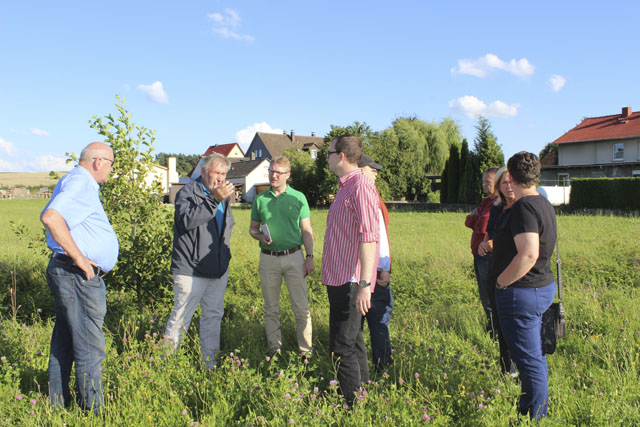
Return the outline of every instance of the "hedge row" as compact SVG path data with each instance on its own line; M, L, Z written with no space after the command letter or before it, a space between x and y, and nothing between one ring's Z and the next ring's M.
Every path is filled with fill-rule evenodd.
M571 181L571 188L570 205L572 209L594 208L599 209L640 210L640 178L573 178Z

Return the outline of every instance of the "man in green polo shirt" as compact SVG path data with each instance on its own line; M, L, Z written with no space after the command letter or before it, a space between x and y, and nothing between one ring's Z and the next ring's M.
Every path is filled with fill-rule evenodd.
M314 270L313 253L313 236L310 218L310 211L305 196L287 185L287 180L290 174L290 163L288 157L282 156L272 160L269 170L270 188L257 196L253 201L249 234L258 241L261 249L259 272L264 301L265 325L268 346L271 351L279 350L282 344L279 313L280 309L280 292L283 277L287 287L296 322L298 347L304 355L312 350L312 326L308 303L306 276ZM302 252L300 245L304 245L306 256Z

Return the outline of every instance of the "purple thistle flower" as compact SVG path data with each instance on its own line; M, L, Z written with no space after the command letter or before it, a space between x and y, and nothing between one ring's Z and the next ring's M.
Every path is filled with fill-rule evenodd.
M428 414L424 413L422 417L422 420L425 421L431 421L431 417Z
M35 400L34 398L31 402L32 407L33 406L36 406L37 402L36 398Z
M16 394L16 399L18 400L22 400L23 398L23 396L19 394L17 396Z

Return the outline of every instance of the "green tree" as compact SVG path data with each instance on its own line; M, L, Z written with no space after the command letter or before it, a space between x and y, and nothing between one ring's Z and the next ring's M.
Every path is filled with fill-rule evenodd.
M197 154L188 155L184 154L180 154L168 153L160 152L155 157L157 162L160 166L167 167L168 165L168 157L176 157L176 170L180 177L187 177L189 173L198 163L201 158L201 155Z
M118 237L120 247L119 260L115 267L109 274L108 282L110 286L114 285L120 290L135 290L138 308L141 313L144 303L152 303L162 296L169 296L171 279L169 271L172 248L172 211L154 195L161 193L160 184L156 181L152 187L145 184L145 179L154 163L152 155L155 131L136 125L132 121L132 115L124 107L125 99L116 96L120 102L115 105L118 111L115 117L111 114L101 117L93 116L89 122L91 127L104 137L104 142L111 145L114 153L113 173L109 181L101 186L101 196L105 210Z
M319 193L319 189L317 184L315 160L311 158L308 152L302 151L300 147L291 147L283 153L289 158L291 165L291 173L288 183L295 189L302 192L305 196L310 206L317 206L320 198Z
M548 142L540 152L538 157L541 161L546 155L551 154L558 154L558 145L551 142L549 144ZM556 160L556 165L557 163L557 158Z
M458 203L458 191L460 171L459 165L460 163L460 159L458 147L457 145L452 145L450 149L450 153L448 162L447 179L447 203Z
M409 200L426 200L431 190L431 181L424 175L440 175L444 169L451 144L460 145L460 133L458 125L452 119L445 119L440 124L433 122L429 123L414 117L396 119L391 126L371 140L372 150L376 156L376 160L385 167L379 174L389 185L391 195L396 199L404 197Z
M475 161L472 169L473 183L473 203L479 203L482 198L482 175L488 169L492 167L500 167L504 165L504 155L502 151L501 146L497 143L497 139L492 131L490 122L485 118L480 115L476 127L477 133L474 142Z
M439 197L440 203L448 203L448 182L447 177L448 179L449 160L445 161L445 166L441 176L441 184L440 193Z
M460 153L459 175L458 196L458 203L468 203L469 172L468 168L470 160L470 154L467 141L465 137L462 142Z

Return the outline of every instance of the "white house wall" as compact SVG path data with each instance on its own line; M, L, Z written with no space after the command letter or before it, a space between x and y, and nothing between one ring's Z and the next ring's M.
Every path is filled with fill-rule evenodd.
M268 170L269 166L269 162L265 160L249 174L246 178L245 199L248 203L252 203L256 195L256 185L269 183Z
M593 142L567 143L558 145L558 165L563 166L615 163L634 162L640 161L640 140L631 139L621 140ZM624 143L624 161L613 161L613 146L618 143Z

